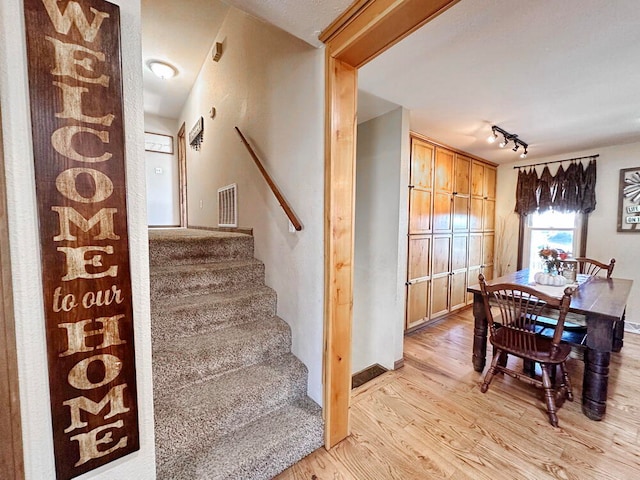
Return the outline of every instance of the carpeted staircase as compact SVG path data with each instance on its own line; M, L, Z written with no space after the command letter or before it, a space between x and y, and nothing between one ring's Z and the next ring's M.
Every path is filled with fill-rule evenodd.
M323 427L320 408L306 396L307 368L290 352L291 334L288 325L276 315L276 293L264 284L264 265L253 257L253 237L248 235L184 229L149 230L150 246L154 395L156 439L157 478L161 480L230 479L270 479L323 444Z

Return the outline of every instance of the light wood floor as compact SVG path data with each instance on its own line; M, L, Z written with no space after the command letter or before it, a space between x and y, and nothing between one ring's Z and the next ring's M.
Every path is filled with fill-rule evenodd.
M622 352L612 355L607 413L602 422L589 421L582 413L580 405L583 365L580 360L570 359L567 366L574 385L575 402L566 402L558 412L560 427L555 430L548 422L541 392L519 381L500 375L495 378L486 394L481 393L479 387L483 375L474 371L471 364L472 318L470 310L466 310L405 339L405 367L386 373L354 391L351 410L351 436L330 451L320 449L278 476L276 480L396 479L401 480L424 479L523 479L532 480L555 479L601 479L624 480L640 479L640 335L627 334Z

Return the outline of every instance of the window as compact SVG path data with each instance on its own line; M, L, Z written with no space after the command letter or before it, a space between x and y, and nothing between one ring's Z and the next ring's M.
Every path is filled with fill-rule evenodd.
M567 213L560 213L549 210L543 213L535 213L527 216L524 223L523 263L522 267L531 269L535 271L542 270L542 262L539 256L540 249L548 247L555 249L560 253L565 253L571 257L579 256L581 244L582 214L573 212Z

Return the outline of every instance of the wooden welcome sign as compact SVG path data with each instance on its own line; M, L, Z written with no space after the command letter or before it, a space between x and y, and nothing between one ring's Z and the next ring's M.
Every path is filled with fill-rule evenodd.
M39 215L51 406L57 479L70 479L139 449L133 326L126 204L119 10L117 6L101 0L24 0L26 23L31 111L36 186Z

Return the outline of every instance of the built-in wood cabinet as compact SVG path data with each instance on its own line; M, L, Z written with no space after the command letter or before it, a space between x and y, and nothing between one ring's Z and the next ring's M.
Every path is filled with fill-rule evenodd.
M472 299L466 291L468 284L476 284L479 272L491 279L493 267L493 250L495 219L495 197L496 171L495 167L478 159L429 142L416 136L412 136L409 188L409 228L406 329L413 328L471 303Z

